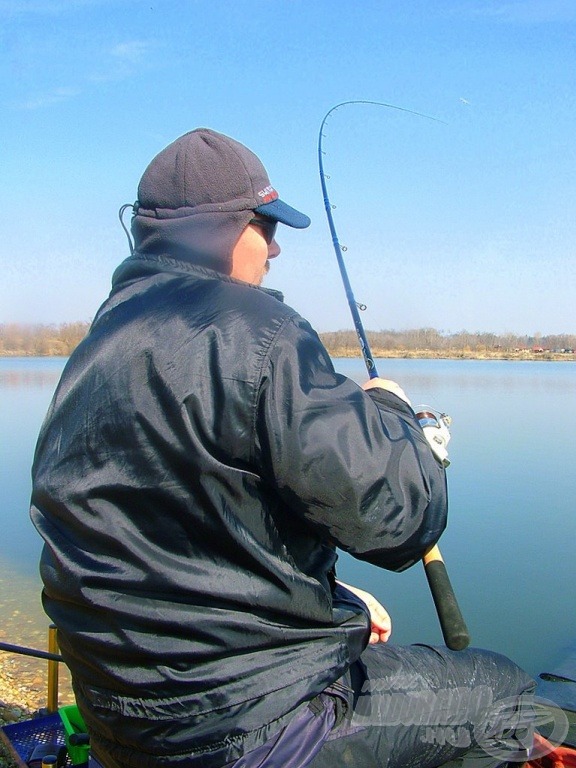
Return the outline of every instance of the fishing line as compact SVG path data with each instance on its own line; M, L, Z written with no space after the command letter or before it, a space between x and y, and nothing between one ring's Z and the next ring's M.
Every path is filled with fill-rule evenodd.
M336 105L327 112L321 123L318 139L318 162L324 203L335 252L345 290L348 303L370 379L378 377L376 366L369 345L359 312L365 306L356 302L348 276L343 257L344 247L340 245L332 213L334 206L330 203L323 164L324 152L322 142L326 122L333 112L344 106L360 104L379 106L418 116L432 121L444 123L444 121L422 113L387 103L365 100L349 100ZM430 548L423 557L423 561L428 582L437 612L446 645L453 650L462 650L470 644L470 636L455 596L440 550L437 545ZM425 414L428 418L436 418L431 410Z
M323 149L324 128L327 121L332 114L341 107L360 104L378 106L418 116L436 122L447 124L439 119L423 113L387 103L368 100L348 100L340 103L332 107L323 118L318 135L318 158L320 178L325 208L333 244L347 299L362 353L370 378L376 378L378 374L359 312L366 309L366 305L357 302L354 296L342 254L347 248L340 244L333 219L332 211L336 206L332 205L329 199L326 181L329 177L324 171L323 160L325 153Z

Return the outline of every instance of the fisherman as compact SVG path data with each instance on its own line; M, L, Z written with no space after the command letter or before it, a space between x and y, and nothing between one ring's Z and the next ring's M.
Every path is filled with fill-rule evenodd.
M488 767L525 757L529 736L531 679L510 661L487 651L389 645L390 616L372 595L337 582L337 548L381 568L400 571L414 564L438 540L446 525L445 469L429 447L404 391L395 383L378 377L361 387L335 371L328 354L310 325L261 282L281 250L275 239L277 223L304 229L311 220L279 199L260 160L242 144L210 129L197 129L177 139L154 158L142 176L132 217L133 253L114 272L111 294L98 311L89 333L68 361L39 437L33 469L32 519L45 541L41 563L44 608L57 626L61 653L70 669L75 695L90 734L93 756L106 768L202 767L321 768L337 765L433 768L458 756Z

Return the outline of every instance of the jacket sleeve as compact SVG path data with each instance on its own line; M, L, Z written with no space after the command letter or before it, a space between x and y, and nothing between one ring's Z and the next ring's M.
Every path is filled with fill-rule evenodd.
M335 372L329 356L317 335L303 318L294 317L286 322L269 351L263 367L256 409L256 459L262 474L292 511L306 519L326 540L358 558L391 570L402 571L421 558L427 548L436 543L446 525L447 501L445 471L434 457L412 409L395 395L381 389L363 390L353 381Z

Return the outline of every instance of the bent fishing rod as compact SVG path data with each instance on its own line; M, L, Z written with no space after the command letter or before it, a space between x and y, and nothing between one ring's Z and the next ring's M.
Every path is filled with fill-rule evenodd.
M320 127L318 139L318 158L320 178L326 213L333 244L348 303L364 360L371 379L379 377L359 312L363 305L359 305L354 296L343 257L344 247L340 245L332 213L332 205L329 199L323 163L324 152L322 145L323 133L326 122L335 110L347 105L360 104L379 106L415 115L438 122L442 121L419 112L386 103L364 100L353 100L340 103L331 108L324 117ZM470 637L447 572L439 547L435 545L424 554L423 561L426 575L438 616L444 640L448 648L455 650L463 650L470 644ZM432 414L426 413L427 419Z

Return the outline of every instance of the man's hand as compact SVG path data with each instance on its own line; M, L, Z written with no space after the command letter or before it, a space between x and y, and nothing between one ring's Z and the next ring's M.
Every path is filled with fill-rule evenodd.
M337 579L337 582L360 598L365 603L369 610L371 621L371 633L369 643L374 644L380 642L387 642L390 637L392 629L391 619L388 613L375 597L369 593L358 588L349 585Z
M361 386L365 390L373 388L380 388L393 393L409 405L411 405L410 401L401 387L395 382L391 380L390 380L377 377L370 379Z

